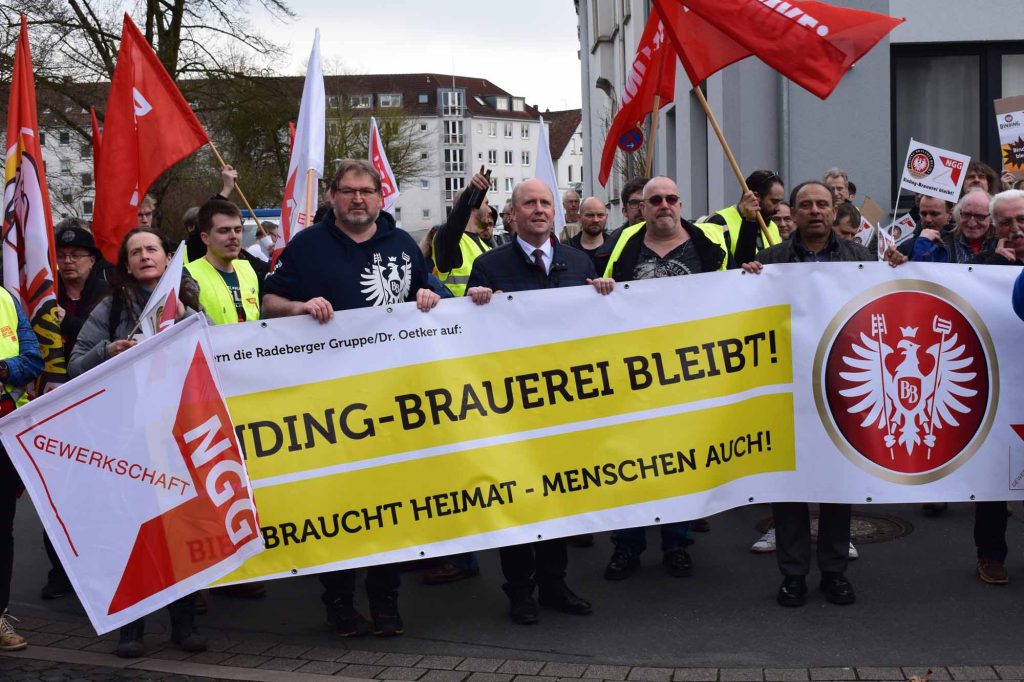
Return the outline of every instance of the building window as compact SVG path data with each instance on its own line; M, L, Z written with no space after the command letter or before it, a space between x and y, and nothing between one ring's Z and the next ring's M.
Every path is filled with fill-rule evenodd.
M567 179L569 183L573 183L573 173L572 166L570 163L567 167Z
M497 150L493 149L488 150L488 156L487 163L490 165L497 165Z
M420 182L420 189L423 190L429 190L430 184L429 180L427 179L421 179Z
M402 108L402 98L401 94L393 93L387 93L378 95L379 108Z
M462 116L464 112L464 92L459 90L445 90L441 92L442 102L442 115L447 116Z
M526 166L530 165L530 151L521 151L521 165Z
M487 124L488 128L487 129L488 138L489 137L493 138L497 136L497 122L492 121Z
M81 176L81 182L83 187L87 188L93 186L93 179L91 173L83 173Z
M504 122L504 137L507 139L511 139L513 136L513 123L509 122Z
M40 145L45 147L45 132L40 130L39 135Z
M461 177L445 177L445 200L449 202L453 201L456 194L464 187L465 179Z
M93 201L89 200L83 200L83 213L86 215L91 215L93 212Z
M444 144L458 144L460 145L464 143L463 126L463 119L455 120L444 120L444 136L443 140Z
M91 144L83 144L80 148L80 152L81 158L86 159L92 157L92 148Z
M61 158L60 161L60 173L65 174L71 172L71 164L70 160Z
M495 97L495 108L499 110L507 111L509 107L508 97Z
M59 145L66 145L70 144L70 132L66 131L61 131L59 134Z
M339 108L339 97L336 95L331 95L327 97L327 104L328 108Z
M64 204L68 205L72 204L74 200L73 193L65 190L61 192L61 200Z
M513 111L519 112L523 112L525 108L525 103L523 98L513 98L512 103L512 107Z
M476 131L474 131L478 134L482 134L483 132L483 127L482 123L477 123L476 126Z
M418 97L418 103L425 104L429 103L429 98L428 94L419 94Z
M492 176L490 182L491 188L490 186L490 191L496 192L498 189L498 183L497 178Z
M511 166L513 163L513 152L510 150L504 150L504 164L507 166Z
M368 94L363 95L354 95L349 98L349 106L353 109L368 109L372 107L372 95Z
M520 123L520 129L521 139L526 140L530 139L530 128L529 124L525 123Z
M504 184L506 193L510 193L513 188L513 178L507 177Z
M422 217L425 221L430 219L430 210L428 209L423 209L422 212Z
M444 149L444 172L449 173L460 173L464 172L464 149Z

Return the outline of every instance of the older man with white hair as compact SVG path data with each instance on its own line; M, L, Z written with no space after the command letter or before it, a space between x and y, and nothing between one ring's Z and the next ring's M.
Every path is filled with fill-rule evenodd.
M953 209L954 230L923 228L914 246L912 260L923 262L937 262L970 263L981 257L988 257L998 245L989 206L990 202L989 196L983 189L975 188L964 195Z

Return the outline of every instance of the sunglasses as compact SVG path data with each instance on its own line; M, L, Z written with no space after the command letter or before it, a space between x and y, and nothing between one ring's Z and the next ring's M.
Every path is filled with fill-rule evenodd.
M660 206L663 202L670 206L674 206L678 204L681 198L677 195L671 194L669 195L654 195L647 198L646 200L649 205L653 207Z

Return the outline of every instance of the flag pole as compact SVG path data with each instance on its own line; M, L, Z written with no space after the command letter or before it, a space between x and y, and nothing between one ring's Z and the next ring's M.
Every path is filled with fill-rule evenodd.
M315 170L311 168L307 172L306 184L305 223L307 226L313 224L313 199L314 193L313 188L316 181Z
M653 160L654 147L654 143L657 130L660 105L660 94L655 94L653 99L652 118L649 132L648 147L645 163L645 168L644 177L651 177L651 172Z
M258 236L266 234L261 225L253 209L244 194L240 186L236 180L235 189L256 224L256 235ZM227 165L212 140L210 140L209 145L222 169Z
M738 164L710 107L699 86L693 88L693 89L724 151L734 173L744 193L750 191L746 183ZM756 212L756 218L766 246L771 245L767 228L760 210Z

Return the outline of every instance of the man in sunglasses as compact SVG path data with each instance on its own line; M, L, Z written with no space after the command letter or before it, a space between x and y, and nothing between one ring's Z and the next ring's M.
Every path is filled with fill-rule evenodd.
M643 203L640 211L643 221L623 229L610 255L603 275L618 281L628 281L695 274L725 269L727 260L726 246L722 230L716 225L695 225L681 218L682 205L676 183L668 177L654 177L644 187L641 194ZM621 529L612 534L614 549L604 574L607 580L624 580L639 568L640 556L646 547L646 528ZM662 561L669 576L686 577L692 572L692 560L685 548L692 542L689 538L690 521L660 524Z
M765 264L876 261L876 255L855 240L845 241L837 238L833 230L836 211L836 198L829 186L820 181L812 180L800 184L793 191L791 198L795 230L790 239L761 251L755 260L742 265L743 270L752 274L760 274ZM778 604L787 607L802 607L807 601L806 577L810 571L812 554L809 506L804 502L783 502L771 504L776 534L777 564L784 578L777 595ZM821 575L820 588L828 602L838 605L849 605L856 601L855 593L845 574L850 555L850 525L852 505L821 503L817 547L817 560ZM893 266L906 262L907 257L890 247L885 259Z
M707 222L723 227L730 254L736 267L753 260L758 251L782 241L778 227L772 220L778 206L784 199L784 184L780 176L770 170L757 170L745 179L749 191L745 192L737 204L717 211L708 218ZM757 221L759 211L767 228L767 235L763 234Z

